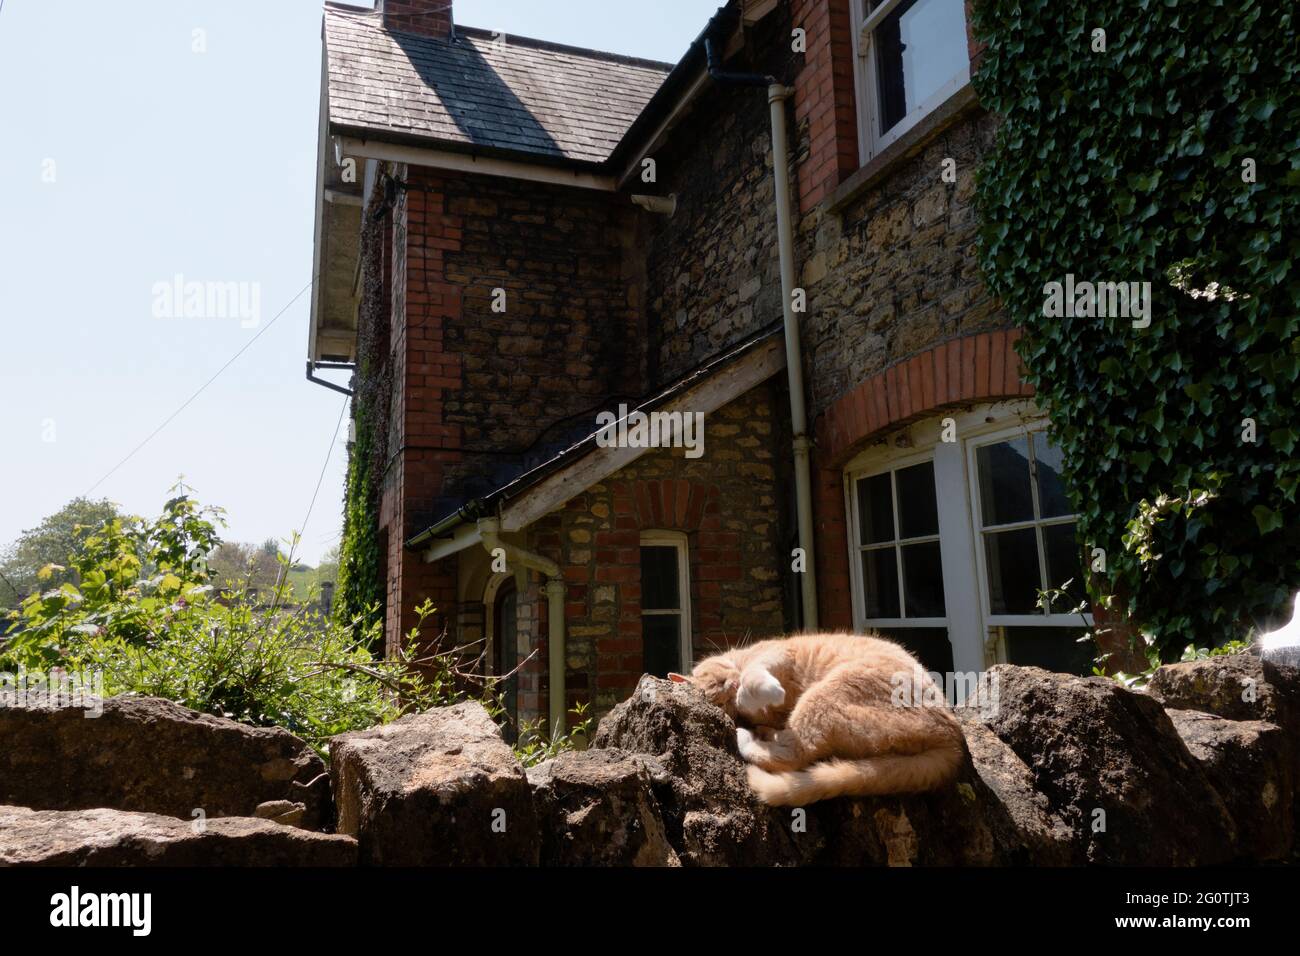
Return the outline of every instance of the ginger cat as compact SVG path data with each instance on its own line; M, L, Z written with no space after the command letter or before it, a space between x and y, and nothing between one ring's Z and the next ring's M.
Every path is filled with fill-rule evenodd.
M731 716L754 727L736 729L740 753L749 764L748 781L761 800L772 805L799 806L840 795L878 795L921 792L940 788L954 779L965 759L965 742L960 726L931 678L912 655L890 640L849 634L821 634L765 641L710 657L699 663L689 677L670 673L671 680L691 683Z

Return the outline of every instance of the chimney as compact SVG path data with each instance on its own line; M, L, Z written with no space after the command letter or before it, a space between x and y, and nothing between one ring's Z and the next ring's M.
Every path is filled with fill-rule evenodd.
M413 33L441 39L449 38L453 30L452 11L452 0L377 0L384 27L390 31Z

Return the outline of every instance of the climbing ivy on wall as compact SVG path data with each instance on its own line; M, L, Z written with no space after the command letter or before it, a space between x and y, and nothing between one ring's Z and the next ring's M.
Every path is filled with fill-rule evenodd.
M378 512L378 496L373 486L374 428L364 402L357 397L353 403L356 439L350 448L344 496L344 523L333 612L336 623L347 624L359 618L369 625L376 607L382 606L383 584L381 571L383 564L379 543Z
M1094 569L1091 595L1149 634L1167 659L1192 642L1203 647L1242 637L1282 609L1300 584L1300 509L1297 504L1300 379L1300 34L1294 4L1253 0L1112 0L1088 5L1046 0L977 0L974 31L987 45L974 82L983 105L1003 119L978 175L978 198L983 223L979 256L989 285L1024 332L1019 348L1066 459L1066 478L1079 513L1079 533ZM1068 276L1079 282L1151 282L1149 323L1129 315L1045 316L1046 286Z

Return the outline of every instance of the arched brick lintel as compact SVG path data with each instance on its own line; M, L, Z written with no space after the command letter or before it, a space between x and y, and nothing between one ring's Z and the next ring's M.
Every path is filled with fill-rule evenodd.
M1035 390L1024 380L1022 363L1013 348L1021 333L1017 330L1000 330L955 338L917 354L868 378L832 404L819 419L817 430L819 468L840 468L866 441L881 432L913 420L924 418L946 408L966 403L1033 396Z
M820 619L822 630L848 630L852 627L851 582L843 476L844 464L873 437L892 428L962 404L1033 396L1034 390L1024 381L1021 362L1013 347L1021 333L1005 330L960 337L933 347L868 378L830 406L818 421L814 477L814 501Z

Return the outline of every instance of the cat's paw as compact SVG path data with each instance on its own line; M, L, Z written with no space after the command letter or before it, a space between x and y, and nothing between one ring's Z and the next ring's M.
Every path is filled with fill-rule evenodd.
M771 673L765 670L748 671L742 677L736 700L737 708L742 714L755 715L771 707L780 706L785 700L785 689Z
M747 761L752 759L756 749L756 745L754 735L749 729L742 727L738 727L736 733L738 749L741 757Z

